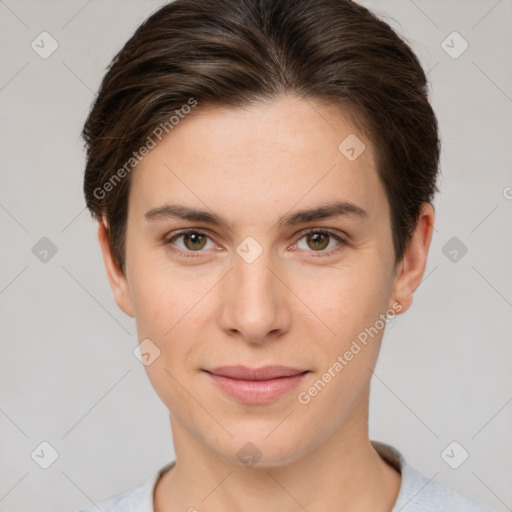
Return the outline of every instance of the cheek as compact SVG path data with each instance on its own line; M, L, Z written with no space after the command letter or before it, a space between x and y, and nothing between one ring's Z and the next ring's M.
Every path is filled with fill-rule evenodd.
M336 298L328 302L319 314L335 334L328 333L316 339L316 355L317 359L316 372L298 392L297 401L298 405L312 420L321 432L328 424L334 427L344 421L360 406L361 398L368 388L381 346L382 338L386 324L385 311L385 298L378 286L360 286L353 289L353 293L336 292ZM365 414L362 408L361 415Z
M386 311L389 297L390 283L386 279L386 273L380 262L376 259L372 261L366 261L361 257L358 262L353 261L339 266L335 269L322 269L322 273L318 272L314 279L310 275L297 282L297 295L304 297L304 301L331 332L333 338L339 340L338 349L364 329L374 324L381 314Z
M194 409L185 390L192 366L190 362L194 347L193 339L197 340L197 333L192 332L192 328L196 323L197 315L200 310L192 307L198 300L193 292L185 292L189 288L176 285L176 280L166 279L162 277L149 276L136 287L137 298L136 315L137 332L139 340L150 339L153 344L153 349L157 356L145 369L152 386L164 404L174 413L192 414Z
M310 398L319 404L327 400L338 411L350 410L350 405L366 387L371 377L371 371L375 366L386 324L386 316L389 284L386 280L384 269L380 266L378 261L364 263L361 258L360 265L351 265L337 271L334 275L331 271L331 279L316 281L317 286L313 287L308 284L307 293L311 300L308 304L325 326L323 334L316 339L318 362L318 385L307 393L306 401ZM312 316L308 323L314 321Z
M170 329L186 314L187 309L191 308L197 287L189 284L185 276L174 267L169 266L169 262L161 257L162 250L151 251L136 247L131 247L130 260L131 265L129 278L132 301L134 308L135 317L140 338L147 337L159 339L163 339L171 333Z

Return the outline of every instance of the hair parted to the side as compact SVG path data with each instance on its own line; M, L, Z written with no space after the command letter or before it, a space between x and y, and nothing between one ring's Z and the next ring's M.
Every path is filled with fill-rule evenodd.
M395 261L400 261L416 226L422 202L431 202L438 189L436 183L440 153L437 119L429 102L426 76L417 58L406 42L388 25L365 8L348 0L176 0L165 5L143 22L110 64L83 129L87 155L84 185L86 204L94 218L108 220L110 243L114 257L123 271L125 263L125 237L131 176L130 168L139 161L133 157L147 142L149 137L177 111L194 101L198 108L212 105L238 107L260 101L269 102L284 94L325 101L341 108L374 145L377 169L390 205Z

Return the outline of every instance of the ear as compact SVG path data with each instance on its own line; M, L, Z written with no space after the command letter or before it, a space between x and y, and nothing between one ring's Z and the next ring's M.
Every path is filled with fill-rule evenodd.
M116 303L123 312L132 317L134 317L132 303L128 283L126 277L113 256L109 240L109 228L106 220L102 220L98 222L98 238L102 253L107 275Z
M400 313L404 312L411 306L413 299L413 294L421 282L426 266L427 258L432 236L435 216L433 208L430 203L423 203L420 213L417 225L409 244L400 263L397 264L396 274L394 280L392 296L393 302L399 302L402 306Z

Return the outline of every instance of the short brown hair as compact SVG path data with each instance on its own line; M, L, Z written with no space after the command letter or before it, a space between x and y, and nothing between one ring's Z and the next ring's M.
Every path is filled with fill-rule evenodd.
M377 169L390 205L395 261L400 261L416 226L422 202L432 203L435 192L440 150L437 121L429 102L426 76L416 56L408 45L390 26L363 7L348 0L176 0L159 9L142 24L111 62L83 129L87 153L84 188L87 207L96 219L106 218L109 224L110 243L116 263L124 270L126 225L131 177L127 162L137 165L133 153L143 146L153 132L193 98L199 106L220 105L234 108L258 101L269 101L283 94L326 101L344 109L374 144ZM125 171L118 174L116 183L111 178L124 167Z

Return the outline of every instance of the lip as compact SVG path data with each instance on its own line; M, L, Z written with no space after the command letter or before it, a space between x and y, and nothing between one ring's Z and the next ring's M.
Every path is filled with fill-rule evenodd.
M309 371L302 370L283 366L268 366L257 368L250 368L243 366L224 366L209 370L204 370L209 376L223 391L241 402L251 404L260 404L270 402L285 394L298 385L299 383Z

